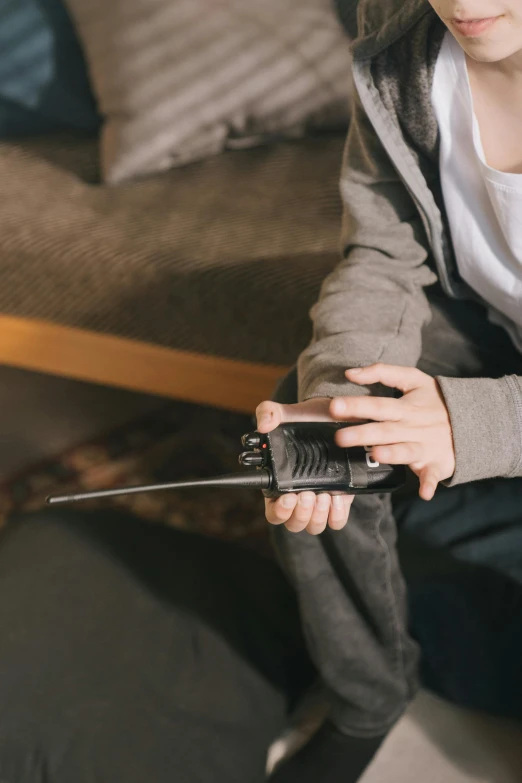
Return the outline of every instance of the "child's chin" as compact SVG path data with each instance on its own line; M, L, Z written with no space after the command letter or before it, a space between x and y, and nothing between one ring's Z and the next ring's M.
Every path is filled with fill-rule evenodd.
M516 40L507 41L507 37L503 40L498 30L478 37L465 37L457 34L458 41L466 53L473 59L479 62L488 63L496 63L506 60L514 55L519 55L522 59L522 28ZM503 24L503 20L500 20L498 24Z

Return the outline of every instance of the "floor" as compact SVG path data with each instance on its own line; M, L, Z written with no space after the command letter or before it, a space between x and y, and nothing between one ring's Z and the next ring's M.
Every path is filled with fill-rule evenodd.
M420 691L408 710L389 735L373 762L358 783L522 783L522 725L480 714L456 707L426 691ZM271 771L286 754L296 752L317 729L327 712L325 697L318 691L311 694L286 730L270 748L267 760L267 770Z
M509 722L471 713L454 707L423 691L388 738L378 756L362 778L361 783L522 783L522 727Z
M147 413L164 402L160 399L153 397L7 367L0 367L0 408L3 412L0 436L0 482L26 468L103 432Z

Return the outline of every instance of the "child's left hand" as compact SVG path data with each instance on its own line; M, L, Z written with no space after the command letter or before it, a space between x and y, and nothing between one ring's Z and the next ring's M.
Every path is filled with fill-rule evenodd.
M360 446L371 447L371 455L375 460L384 464L407 464L420 480L420 496L427 501L432 499L439 482L451 477L455 470L455 456L450 419L441 391L435 379L417 369L383 364L375 364L365 368L346 370L346 376L350 382L362 385L380 384L401 390L404 394L400 399L368 396L334 398L330 405L330 413L336 421L366 419L372 423L353 426L340 430L336 437L338 445L345 447Z

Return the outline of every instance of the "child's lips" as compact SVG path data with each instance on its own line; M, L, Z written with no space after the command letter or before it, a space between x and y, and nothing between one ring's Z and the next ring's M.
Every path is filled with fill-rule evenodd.
M500 18L500 16L492 17L482 19L470 20L453 19L452 24L457 31L457 32L466 37L478 37L490 29Z

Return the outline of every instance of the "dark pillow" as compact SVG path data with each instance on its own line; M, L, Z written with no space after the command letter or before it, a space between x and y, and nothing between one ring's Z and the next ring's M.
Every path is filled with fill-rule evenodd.
M0 50L2 54L0 61L0 137L44 133L60 129L75 129L91 133L97 132L100 120L90 87L83 55L71 21L60 0L0 0Z

